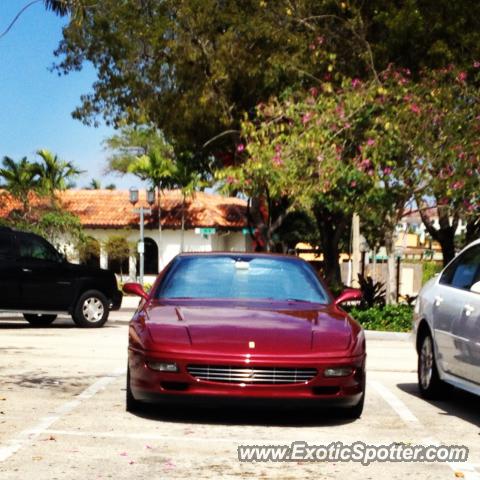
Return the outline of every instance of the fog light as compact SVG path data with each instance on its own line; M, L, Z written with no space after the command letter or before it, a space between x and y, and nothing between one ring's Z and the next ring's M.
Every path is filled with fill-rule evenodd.
M324 374L325 377L342 377L351 375L353 372L353 368L351 367L332 367L334 368L329 368L325 369Z
M177 364L173 362L148 361L147 362L148 367L152 369L157 371L174 373L179 371Z

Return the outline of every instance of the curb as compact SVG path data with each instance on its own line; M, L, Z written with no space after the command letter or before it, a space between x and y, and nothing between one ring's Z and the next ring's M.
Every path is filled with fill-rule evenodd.
M402 341L413 341L413 332L399 332L377 331L365 330L365 335L367 340L379 340Z

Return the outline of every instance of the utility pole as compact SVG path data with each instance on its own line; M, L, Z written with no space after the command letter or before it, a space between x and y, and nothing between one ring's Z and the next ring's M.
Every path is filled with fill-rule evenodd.
M361 253L360 246L360 221L358 213L354 213L352 220L352 259L351 286L357 288L359 287L358 276L360 273Z
M137 252L139 255L139 282L143 287L144 279L144 256L145 252L144 231L144 220L145 214L151 215L152 209L141 206L140 208L135 208L133 212L140 215L139 225L140 235L140 240L137 245ZM138 202L139 198L138 193L138 189L130 188L130 203L134 206ZM151 190L147 190L147 201L151 207L155 200L155 193Z

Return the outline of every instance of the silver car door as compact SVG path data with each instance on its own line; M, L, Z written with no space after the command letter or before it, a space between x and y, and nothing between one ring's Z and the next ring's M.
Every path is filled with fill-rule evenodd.
M458 376L480 384L480 244L470 248L463 253L452 282L457 287L457 302L461 308L461 313L454 321L452 325L452 336L454 343L454 373Z

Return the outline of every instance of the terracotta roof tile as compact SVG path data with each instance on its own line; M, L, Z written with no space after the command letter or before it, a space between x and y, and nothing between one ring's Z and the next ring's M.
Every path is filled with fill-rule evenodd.
M116 228L133 227L138 225L138 215L133 212L133 208L129 201L129 192L118 190L78 190L72 189L57 193L59 201L64 208L79 217L83 226L93 228ZM241 228L246 226L246 201L239 199L201 192L197 192L193 198L187 197L185 207L185 228L203 227L232 228ZM180 190L164 191L161 197L161 210L162 226L166 228L180 228L182 213L182 196ZM7 194L0 192L0 217L4 218L13 210L21 206ZM153 227L158 225L158 206L153 206L153 215L145 217L146 226ZM139 192L140 199L136 207L143 206L148 207L145 192ZM32 197L32 205L45 205L47 201Z

